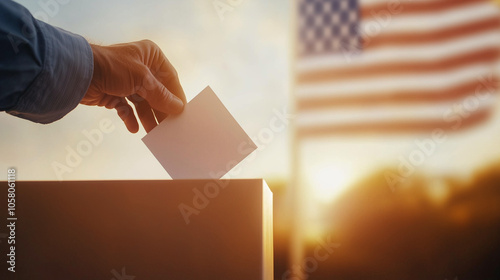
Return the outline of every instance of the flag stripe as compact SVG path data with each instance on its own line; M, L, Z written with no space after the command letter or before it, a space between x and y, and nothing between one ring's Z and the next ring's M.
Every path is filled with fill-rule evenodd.
M366 19L360 18L360 34L364 37L375 37L382 34L393 33L414 33L431 32L435 30L439 30L451 28L458 25L465 25L480 21L487 18L499 18L499 8L492 7L491 3L483 2L454 8L442 13L431 13L415 14L404 16L397 15L392 15L386 19L382 18Z
M442 119L451 117L454 115L462 115L467 116L486 108L490 108L494 95L495 94L486 87L482 87L475 93L460 99L433 103L423 104L402 103L397 106L390 104L378 104L375 106L371 104L362 106L352 107L320 108L321 109L302 111L297 115L296 119L298 127L313 125L319 125L345 123L355 123L365 121L379 121L402 120L408 119L415 120Z
M401 92L418 90L427 90L431 91L448 88L468 81L479 80L485 80L485 84L489 85L493 84L495 77L492 72L492 66L487 64L477 64L445 72L434 72L415 75L411 73L403 73L397 76L383 77L365 78L362 83L349 79L341 81L297 85L296 90L297 97L302 101L309 98L314 99L328 97L329 94L333 94L337 97L342 97L358 95L368 96L383 92L393 92L397 91Z
M500 38L498 31L490 31L477 34L473 36L429 44L416 46L410 45L404 47L400 46L371 49L364 51L360 54L344 55L346 54L336 54L319 57L310 57L302 59L296 63L296 70L298 74L308 72L331 69L343 69L347 67L353 68L367 65L386 64L389 62L409 61L415 63L422 61L428 61L449 58L458 55L478 51L487 47L496 48L500 45ZM491 66L491 62L486 64Z
M409 33L405 32L395 33L381 33L380 35L365 39L363 43L364 49L369 48L376 48L384 46L402 46L410 44L414 45L419 45L444 41L477 34L480 32L491 31L498 31L500 24L500 18L496 17L492 17L490 18L486 18L479 21L450 27L442 30L413 32Z
M393 8L397 10L402 10L396 15L401 16L416 14L435 13L448 11L448 10L465 6L473 4L486 3L491 3L491 0L441 0L439 1L406 1L399 5ZM370 5L369 3L361 9L360 13L363 19L371 19L377 16L377 11L391 11L389 8L391 4L385 1Z
M307 97L298 97L297 110L300 111L315 110L325 108L360 106L387 104L392 104L397 105L403 103L411 103L415 104L422 103L431 103L445 101L456 100L475 93L476 89L486 86L490 86L496 93L498 79L491 81L491 85L483 85L485 83L476 79L457 85L454 84L446 88L402 90L397 90L390 92L374 92L365 95L361 94L357 95L344 95L338 96L339 92L332 92L323 96L313 98Z
M484 109L471 114L468 118L464 118L458 127L454 128L455 123L442 119L420 120L422 119L379 121L373 122L369 120L357 123L312 125L299 127L297 129L297 136L302 137L325 136L335 134L393 134L428 132L432 131L434 129L441 129L445 131L454 131L460 129L465 129L485 121L491 117L492 113L490 109Z
M375 76L396 75L402 72L423 73L441 71L446 71L465 66L466 65L476 63L487 63L498 59L499 55L499 48L494 48L490 47L471 53L460 54L456 56L434 61L406 62L408 61L398 62L393 62L382 65L369 65L361 67L346 67L342 69L332 69L311 71L306 73L299 73L297 77L298 83L314 83L326 81L332 81L346 79L354 76L358 76L366 77Z

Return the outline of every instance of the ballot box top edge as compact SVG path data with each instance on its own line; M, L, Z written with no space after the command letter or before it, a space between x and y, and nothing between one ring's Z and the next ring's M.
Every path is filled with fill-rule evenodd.
M62 181L46 180L16 180L17 183L27 182L30 183L66 183L64 184L73 183L81 183L90 182L94 183L99 182L145 182L149 183L168 182L175 182L179 181L181 182L194 181L198 182L221 181L254 181L259 182L266 181L262 178L248 178L226 179L212 179L209 178L205 179L148 179L130 179L132 180L123 179L95 180L89 179L91 180L66 180ZM2 180L1 183L6 183L7 181Z

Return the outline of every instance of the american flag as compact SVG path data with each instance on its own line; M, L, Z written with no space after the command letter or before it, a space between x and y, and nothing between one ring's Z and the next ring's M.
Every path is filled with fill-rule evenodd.
M391 133L431 131L436 128L447 130L460 130L485 121L491 115L495 94L498 90L498 74L495 70L500 57L500 7L490 0L297 0L295 60L294 64L296 108L297 115L296 130L298 137L310 137L343 133Z

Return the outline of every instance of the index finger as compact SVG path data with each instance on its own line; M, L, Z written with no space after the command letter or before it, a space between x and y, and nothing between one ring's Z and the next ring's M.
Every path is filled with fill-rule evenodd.
M181 99L184 104L187 102L184 91L180 83L178 75L176 70L162 51L158 45L153 42L149 40L144 40L137 43L141 45L141 55L143 63L148 67L150 71L157 80L162 84L172 93L180 99Z
M163 53L161 53L161 57L159 62L158 71L154 75L166 88L176 96L182 100L185 105L187 102L185 94L180 82L177 71Z
M137 90L137 94L146 100L151 107L152 108L165 113L170 114L170 113L177 114L182 112L185 102L179 98L174 94L147 70L146 79L144 79L149 81L147 86L142 86Z

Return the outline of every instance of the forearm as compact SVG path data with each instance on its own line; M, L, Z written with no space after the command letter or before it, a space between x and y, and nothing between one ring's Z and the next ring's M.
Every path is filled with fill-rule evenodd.
M0 22L2 37L0 44L0 68L2 83L0 98L0 110L4 110L13 115L39 123L48 123L58 120L76 107L86 92L91 81L93 70L93 58L91 48L84 38L34 19L28 11L18 4L8 1L1 1L0 6L1 13Z

